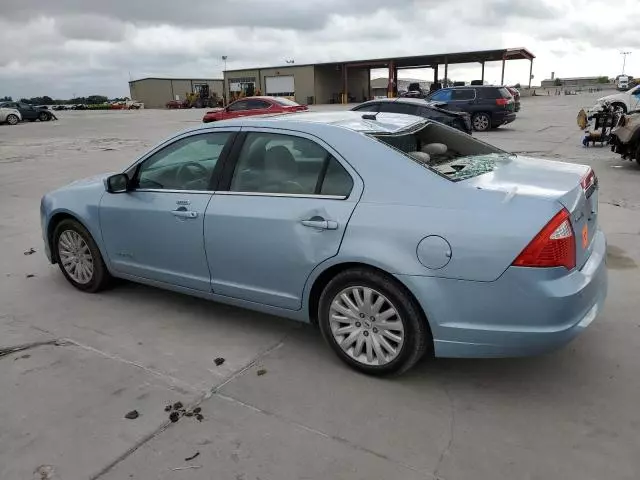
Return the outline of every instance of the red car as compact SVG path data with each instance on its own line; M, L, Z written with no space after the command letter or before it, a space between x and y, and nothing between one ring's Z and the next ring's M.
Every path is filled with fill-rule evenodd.
M204 115L203 120L204 123L235 118L245 116L284 113L289 113L308 110L307 105L301 105L293 101L283 97L255 96L240 99L230 104L225 108L220 108L209 111Z

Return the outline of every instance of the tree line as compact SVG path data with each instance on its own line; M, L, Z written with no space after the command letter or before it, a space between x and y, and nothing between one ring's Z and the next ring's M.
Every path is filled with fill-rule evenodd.
M107 103L110 99L108 97L100 95L92 95L85 97L77 97L69 99L54 99L47 95L40 97L22 98L18 101L33 105L67 105L84 104L91 105ZM12 96L5 96L0 98L0 101L13 101ZM111 101L125 101L130 99L127 96L122 98L117 98L111 99Z

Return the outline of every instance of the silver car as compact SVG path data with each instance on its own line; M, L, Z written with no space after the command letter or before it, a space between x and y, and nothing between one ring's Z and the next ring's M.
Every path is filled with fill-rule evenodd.
M586 166L514 156L442 124L413 116L381 113L335 112L245 118L198 126L173 136L146 153L123 172L86 179L45 195L41 203L42 230L47 254L74 287L96 293L117 277L319 325L327 342L342 360L365 373L380 374L405 371L427 353L445 357L491 357L536 354L567 343L595 319L606 297L605 237L598 226L598 184L594 172Z
M19 111L15 109L11 108L0 107L0 123L6 123L10 125L16 125L23 119Z

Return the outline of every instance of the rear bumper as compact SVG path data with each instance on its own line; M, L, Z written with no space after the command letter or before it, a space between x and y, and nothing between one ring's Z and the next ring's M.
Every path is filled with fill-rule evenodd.
M509 111L505 111L503 112L494 112L492 116L492 126L495 127L513 122L516 118L516 113Z
M495 282L477 282L416 276L397 276L414 294L423 307L429 320L434 339L435 355L441 357L508 357L540 354L559 347L569 342L587 327L596 317L602 308L607 293L606 242L603 232L597 231L592 254L581 270L576 270L567 275L563 268L543 269L511 267Z

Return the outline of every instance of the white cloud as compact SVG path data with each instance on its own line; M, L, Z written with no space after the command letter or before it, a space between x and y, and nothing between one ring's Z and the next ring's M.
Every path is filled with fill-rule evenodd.
M301 2L286 0L247 0L243 2L192 0L188 6L148 0L23 0L4 4L0 17L0 72L0 95L25 96L48 95L59 98L103 93L112 96L128 95L129 71L134 79L147 76L220 77L223 64L221 55L228 55L228 69L284 64L285 59L294 58L297 64L305 63L400 56L509 47L525 47L537 55L534 64L535 83L555 72L557 76L617 75L622 67L619 50L637 50L627 60L627 72L640 76L640 3L636 0L618 0L615 6L605 0L450 0L446 2L431 0L402 1L362 0L343 2L336 0L308 0ZM526 83L529 75L529 61L507 62L505 81L509 83ZM449 66L449 77L467 81L480 77L480 65ZM485 78L490 81L500 81L500 63L487 64ZM432 78L431 71L410 70L402 73L407 77Z

